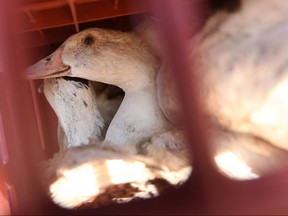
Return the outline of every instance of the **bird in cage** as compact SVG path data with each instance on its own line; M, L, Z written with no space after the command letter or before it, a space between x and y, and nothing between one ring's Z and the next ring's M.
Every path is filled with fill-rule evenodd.
M71 66L62 65L63 54L66 52L68 58L73 57L73 53L79 55L77 62L75 60L77 73L93 72L85 77L80 77L91 81L99 81L117 86L123 89L125 94L120 106L108 127L104 142L94 142L92 133L89 144L94 144L93 147L70 148L66 151L58 153L51 159L43 163L46 178L52 183L49 190L54 201L65 207L71 208L92 200L97 200L105 194L109 194L110 200L118 201L142 197L150 197L158 194L162 185L176 186L181 185L189 176L191 172L190 157L185 145L185 138L182 131L172 122L167 118L158 103L156 81L156 72L160 65L160 61L148 45L139 37L132 33L128 34L122 32L103 29L90 29L73 36L65 42L67 46L63 45L47 58L28 69L28 78L33 79L44 78L46 87L45 94L60 119L65 117L71 123L70 128L77 128L77 121L71 121L79 108L86 113L78 118L84 121L81 117L89 117L92 113L99 122L92 119L88 122L94 127L100 127L101 119L97 109L98 104L91 92L90 86L77 83L75 88L75 81L61 77L69 75ZM97 193L88 190L88 194L82 190L74 195L68 195L67 190L74 191L76 178L84 175L67 175L67 173L75 172L84 165L90 166L90 179L97 179L89 186L96 188ZM120 197L115 197L116 191L112 195L107 191L110 185L117 185L117 192L123 190L119 185L125 184L124 190L131 186L135 190L136 184L136 192L125 194ZM89 91L89 98L84 100L90 102L95 108L88 113L84 111L86 106L83 101ZM80 45L84 52L74 53L70 43ZM111 180L115 171L117 175L125 180L115 183ZM76 99L73 93L79 85L84 87ZM74 90L67 92L62 83L72 86ZM59 111L67 106L73 108L67 108L64 116ZM94 74L98 69L100 78L93 78ZM162 183L155 188L154 181L158 182L160 178ZM129 167L136 167L130 176ZM66 92L54 95L55 90L59 93L59 89ZM81 106L75 107L75 100L80 102ZM108 172L111 179L102 177ZM140 182L137 176L145 176ZM67 93L71 100L67 103ZM54 84L60 80L62 85ZM126 70L127 76L122 75ZM85 162L81 158L88 158ZM82 188L83 184L76 186ZM100 183L96 180L100 178Z
M97 141L103 140L107 129L120 104L123 97L123 92L118 88L98 83L93 83L87 80L77 78L63 77L51 78L44 79L44 94L57 116L59 121L58 132L58 141L61 152L62 151L74 146L86 145L90 143L90 139Z
M238 175L236 171L245 169L252 179L284 168L287 164L287 126L286 122L287 114L287 104L284 99L287 91L286 63L287 59L286 55L287 45L286 41L287 33L287 24L288 17L286 12L288 8L287 1L237 1L237 8L232 10L221 10L214 13L206 22L202 29L191 41L191 58L194 63L195 70L201 82L200 89L203 106L205 114L210 117L210 122L215 126L210 139L212 151L216 162L223 172L241 179L246 179L245 175ZM229 161L235 161L236 167L242 167L237 169L233 167Z
M252 107L257 105L255 100L251 100L246 94L242 99L243 93L236 88L236 83L241 81L240 85L244 90L249 83L245 81L245 76L250 75L250 81L259 82L259 85L251 85L248 87L261 91L261 87L265 89L265 82L261 83L260 77L254 77L250 70L246 75L237 75L237 71L230 70L229 65L222 62L227 58L233 59L233 54L240 56L233 62L241 74L242 65L240 61L248 56L240 54L237 50L227 50L226 43L231 43L233 34L240 34L242 28L235 30L235 22L241 22L241 18L234 20L234 16L242 16L242 18L247 16L247 9L241 8L241 1L220 1L212 1L213 7L217 9L207 21L203 28L199 30L195 36L191 38L188 45L190 52L190 58L194 65L196 74L200 81L200 102L202 102L204 120L211 124L207 131L207 138L209 141L210 153L218 167L220 171L231 178L239 180L254 179L278 170L284 167L288 164L287 152L263 137L253 133L248 127L245 132L231 126L231 122L235 121L244 109L240 106L249 104ZM179 95L171 67L165 57L164 49L159 36L159 26L156 19L149 19L137 27L136 31L154 50L162 60L162 64L157 76L158 97L160 106L163 107L166 115L169 119L180 124L183 122L183 116L178 115L182 111L180 106ZM230 26L227 28L234 28L231 34L222 33L219 28L226 23L221 21L224 15ZM253 6L246 6L256 14L263 3L255 2ZM232 106L224 100L232 93L232 99L237 103ZM222 114L218 114L220 108L231 113L230 117ZM233 44L235 49L245 49L235 40ZM279 122L276 123L278 130L285 130L285 126ZM272 5L280 7L285 2L271 2ZM238 37L239 42L248 43L247 38ZM209 38L206 34L213 29L216 31ZM254 25L248 18L247 27L249 31L249 25ZM233 73L238 77L233 80L229 80ZM251 44L257 48L259 45L252 40ZM280 102L273 104L274 107L282 106ZM272 63L270 70L273 70L273 63L274 59L270 59ZM267 27L276 24L267 22ZM213 87L218 85L221 92ZM247 114L253 114L252 110L248 110ZM273 14L281 20L281 15L275 15L276 13ZM213 55L210 52L217 48ZM216 63L221 65L216 68ZM204 83L207 79L210 83ZM244 118L243 123L248 120ZM221 55L227 56L225 59ZM261 93L265 96L265 91ZM276 81L275 86L279 85ZM222 38L223 43L220 43Z

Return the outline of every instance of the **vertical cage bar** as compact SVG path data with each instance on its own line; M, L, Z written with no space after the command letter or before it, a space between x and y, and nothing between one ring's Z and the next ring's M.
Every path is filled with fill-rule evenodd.
M6 165L8 162L9 158L8 154L7 145L4 129L2 117L2 113L0 111L0 158L3 165Z
M69 5L73 20L75 26L76 32L79 32L79 25L77 15L77 11L76 9L74 0L69 0Z
M36 118L38 129L40 140L41 146L44 151L45 147L45 142L43 130L44 129L43 126L42 119L41 121L40 109L39 107L35 89L35 85L33 81L29 81L31 91L32 95L33 102Z
M42 199L37 170L38 162L43 155L39 142L39 137L35 132L35 128L37 131L37 125L33 111L31 95L28 82L23 79L22 71L25 64L25 56L16 41L19 41L19 35L15 32L17 28L17 24L14 11L16 10L16 2L12 1L0 1L0 50L3 57L4 64L4 73L1 77L1 82L0 91L5 93L5 97L0 98L1 102L1 111L3 123L5 129L5 135L9 156L9 163L7 168L5 167L4 174L9 180L6 186L7 193L13 206L13 214L42 214Z

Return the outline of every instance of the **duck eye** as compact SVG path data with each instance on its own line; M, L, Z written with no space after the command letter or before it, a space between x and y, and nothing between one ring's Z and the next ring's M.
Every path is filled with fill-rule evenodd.
M90 45L94 43L94 39L93 36L89 35L85 37L83 41L85 45Z

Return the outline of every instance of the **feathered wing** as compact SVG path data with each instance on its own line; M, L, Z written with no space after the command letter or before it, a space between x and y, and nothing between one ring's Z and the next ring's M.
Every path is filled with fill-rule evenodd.
M53 201L63 207L68 208L74 208L89 205L96 207L102 205L106 205L112 203L119 203L129 201L136 198L148 198L159 195L166 187L175 187L186 181L189 176L191 171L191 167L186 165L179 169L172 169L164 163L157 161L150 157L138 155L128 155L118 152L113 149L105 147L105 142L100 145L90 145L71 148L64 152L59 152L51 159L45 162L41 165L45 181L45 186L49 188L49 192ZM168 151L163 151L161 155L165 157Z

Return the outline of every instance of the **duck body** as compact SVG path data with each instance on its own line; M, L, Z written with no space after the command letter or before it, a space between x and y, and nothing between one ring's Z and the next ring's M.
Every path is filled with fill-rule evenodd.
M120 106L107 131L106 135L105 140L118 145L125 151L131 151L131 153L136 153L136 148L130 148L130 144L138 144L146 141L150 139L153 135L158 133L166 129L171 127L170 124L165 117L157 103L155 103L157 95L155 95L155 89L147 89L145 93L133 92L126 92L123 101Z
M241 1L241 5L240 9L234 13L230 13L222 11L214 14L207 22L205 26L197 36L191 41L193 44L193 50L191 50L191 56L194 60L197 72L202 81L202 100L207 114L216 118L220 125L231 130L242 133L249 133L262 138L274 145L283 149L288 149L288 129L287 125L288 115L287 116L288 105L285 99L287 97L288 81L287 53L288 45L286 41L288 34L287 16L288 4L286 1Z

